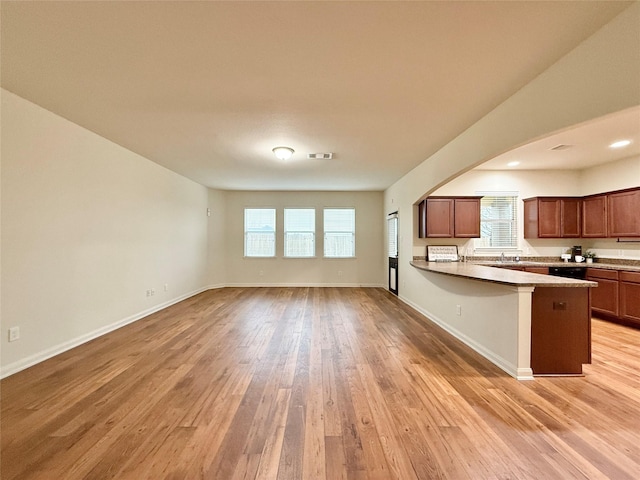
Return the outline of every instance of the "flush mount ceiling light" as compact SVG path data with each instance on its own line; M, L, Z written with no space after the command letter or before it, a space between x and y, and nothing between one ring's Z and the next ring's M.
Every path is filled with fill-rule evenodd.
M273 152L277 158L284 161L284 160L288 160L293 155L294 151L292 148L283 146L279 146L272 149Z
M609 145L610 148L622 148L627 146L632 142L629 140L619 140L621 141L617 141Z
M518 161L512 161L508 163L507 162L507 166L512 167L514 167L520 164L520 162Z

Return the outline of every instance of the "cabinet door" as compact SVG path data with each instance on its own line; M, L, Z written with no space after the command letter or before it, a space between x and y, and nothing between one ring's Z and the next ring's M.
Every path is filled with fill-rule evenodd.
M595 196L585 197L582 201L582 238L603 238L607 236L607 199L606 195L597 195Z
M427 237L434 238L450 238L454 236L454 200L451 198L427 198L426 203L426 231Z
M581 199L577 198L564 198L560 200L561 213L560 211L561 224L560 226L561 232L561 236L564 238L577 238L581 236Z
M608 194L608 236L613 237L631 237L640 236L640 189L628 191Z
M634 323L640 325L640 273L636 272L623 272L620 272L620 293L620 317L623 319Z
M480 198L454 198L454 236L460 238L480 238Z
M560 227L561 223L561 199L554 199L538 198L538 238L557 238L561 237L561 231Z
M598 287L594 288L590 288L590 299L592 312L617 317L619 313L619 305L618 296L619 286L617 278L617 272L613 271L593 271L596 269L588 269L586 279L598 283ZM605 275L612 277L610 278L600 278Z

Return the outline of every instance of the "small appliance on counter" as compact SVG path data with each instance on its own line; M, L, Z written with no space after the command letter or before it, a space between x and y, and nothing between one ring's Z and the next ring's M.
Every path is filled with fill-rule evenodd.
M576 246L573 246L571 250L571 261L575 262L576 260L576 256L578 256L582 257L582 246L578 246L580 245Z

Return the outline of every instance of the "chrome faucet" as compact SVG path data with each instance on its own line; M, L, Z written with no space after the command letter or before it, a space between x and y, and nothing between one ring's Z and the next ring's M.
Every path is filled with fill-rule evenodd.
M503 251L500 256L500 262L504 263L505 261L505 256Z

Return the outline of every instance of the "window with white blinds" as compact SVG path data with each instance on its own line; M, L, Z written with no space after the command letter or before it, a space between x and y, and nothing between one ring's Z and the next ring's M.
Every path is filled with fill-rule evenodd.
M331 258L338 258L355 257L355 208L324 208L324 257Z
M284 257L311 257L315 256L315 209L311 208L284 208Z
M275 252L276 209L271 208L246 208L244 221L244 251L246 257L275 257Z
M476 240L476 248L487 248L504 249L517 248L517 202L518 196L517 192L479 192L483 197L481 201L481 238Z

